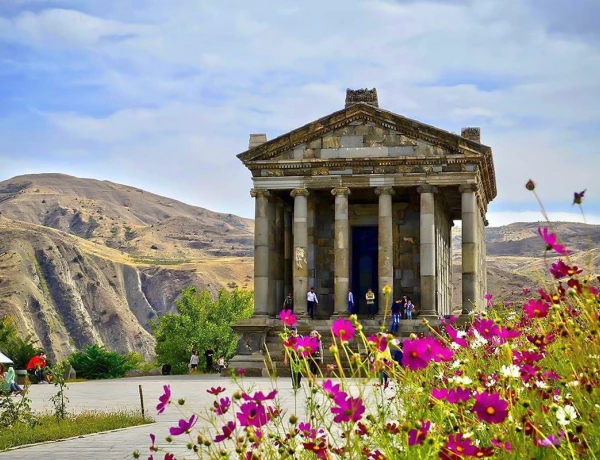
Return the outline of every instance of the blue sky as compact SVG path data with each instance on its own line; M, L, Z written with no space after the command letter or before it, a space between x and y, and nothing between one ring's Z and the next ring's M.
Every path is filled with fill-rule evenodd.
M381 107L457 133L464 126L482 126L482 141L494 149L499 195L489 208L491 225L542 218L536 204L522 184L533 178L553 219L582 220L571 204L572 192L586 188L588 221L600 223L600 153L600 32L594 19L600 17L600 1L525 0L516 2L497 0L460 1L379 0L279 1L123 0L0 0L0 180L27 173L58 172L119 182L215 210L253 217L250 175L234 155L246 149L249 133L265 132L272 138L343 107L345 88L377 87Z

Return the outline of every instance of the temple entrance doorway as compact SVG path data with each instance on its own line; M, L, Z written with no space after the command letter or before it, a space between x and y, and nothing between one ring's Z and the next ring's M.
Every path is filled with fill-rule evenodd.
M367 315L367 308L365 294L370 287L376 295L376 306L379 306L380 296L378 292L378 227L374 226L352 226L352 244L351 248L352 258L351 285L355 303L355 307L358 307L358 314L363 315Z

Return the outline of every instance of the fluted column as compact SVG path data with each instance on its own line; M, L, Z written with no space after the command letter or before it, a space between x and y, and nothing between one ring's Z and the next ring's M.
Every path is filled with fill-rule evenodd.
M392 203L392 197L395 193L393 187L380 187L375 189L375 193L379 196L378 233L378 263L379 291L376 298L380 299L379 304L379 314L383 316L385 308L385 298L383 294L383 289L386 285L390 287L391 291L389 297L390 303L394 300L393 289L393 280L394 276L393 269L393 226Z
M309 195L308 189L300 188L292 190L291 195L294 199L293 230L293 282L294 304L294 312L302 316L307 316L308 271L307 249L308 243L307 210L307 198Z
M267 212L268 216L269 240L269 261L268 272L269 276L268 291L268 304L267 311L270 316L275 316L277 311L276 301L277 301L276 281L277 271L277 260L276 237L276 204L272 197L268 204Z
M255 200L255 223L254 246L254 316L266 316L268 312L269 274L269 233L268 210L268 198L270 194L268 190L255 189L251 189L250 194Z
M275 259L276 263L275 267L275 276L276 296L275 300L276 314L280 309L284 298L287 293L284 294L284 215L283 202L277 202L275 210Z
M436 242L435 219L435 198L434 194L437 193L437 188L433 186L424 184L416 188L420 195L420 272L421 294L421 303L420 307L422 316L437 316L436 299Z
M348 208L348 197L351 193L349 188L345 187L334 188L331 192L335 197L335 224L334 247L334 317L347 310L347 304L349 285L349 231Z
M284 265L283 269L284 285L284 294L286 297L288 293L293 292L292 258L293 250L292 227L292 211L286 205L283 212L284 224L284 243L283 241L284 249Z
M474 304L477 305L482 301L478 297L478 288L477 284L478 270L477 256L478 252L477 243L477 220L480 216L477 208L476 185L472 184L468 184L458 187L461 194L462 241L462 310L463 314L471 312L474 308Z

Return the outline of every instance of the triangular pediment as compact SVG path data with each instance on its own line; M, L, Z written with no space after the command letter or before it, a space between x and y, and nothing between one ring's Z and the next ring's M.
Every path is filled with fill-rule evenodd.
M329 115L248 150L237 156L246 164L256 162L318 158L351 158L409 156L424 156L450 154L491 154L491 148L458 135L363 103L359 103Z

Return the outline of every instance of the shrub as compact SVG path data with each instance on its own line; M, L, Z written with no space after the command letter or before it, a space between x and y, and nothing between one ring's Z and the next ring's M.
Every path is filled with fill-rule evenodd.
M84 350L73 353L68 360L77 373L78 377L90 380L95 379L103 379L124 377L125 373L133 368L127 357L115 352L111 352L100 346L96 345L90 345Z
M28 361L42 349L37 346L37 341L34 340L32 335L21 337L12 317L5 314L0 321L0 350L6 355L13 360L15 369L25 369Z

